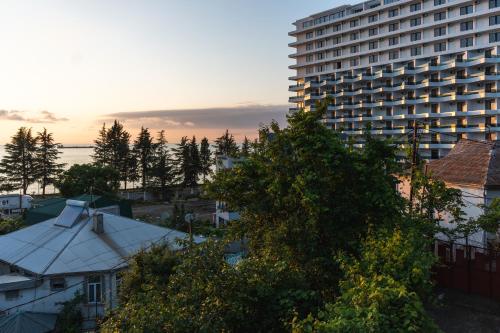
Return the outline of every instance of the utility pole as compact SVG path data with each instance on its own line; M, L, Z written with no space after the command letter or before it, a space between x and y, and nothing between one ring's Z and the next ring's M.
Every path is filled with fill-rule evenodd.
M416 120L417 119L413 120L413 132L412 153L412 162L411 169L410 190L410 212L413 208L414 188L414 180L416 171L417 161L417 139L418 125Z

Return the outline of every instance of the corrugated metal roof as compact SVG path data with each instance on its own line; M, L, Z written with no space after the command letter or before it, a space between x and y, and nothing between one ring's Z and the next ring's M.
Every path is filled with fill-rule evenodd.
M482 142L467 140L460 140L450 152L443 158L429 162L427 168L431 177L438 179L450 184L458 185L477 188L489 188L500 187L500 164L499 145L495 142Z
M187 238L187 234L182 232L102 212L103 216L104 234L98 234L93 231L92 217L86 217L79 221L72 228L62 227L54 224L56 219L51 219L0 237L0 260L40 275L52 275L85 272L104 271L123 266L124 256L131 256L140 250L149 246L153 243L166 241L174 250L180 248L177 240ZM195 242L202 242L203 238L195 237ZM93 210L90 210L92 216Z
M0 332L5 333L47 333L54 330L57 318L57 314L47 313L31 312L25 311L27 312L20 312L5 316L6 317L0 317Z

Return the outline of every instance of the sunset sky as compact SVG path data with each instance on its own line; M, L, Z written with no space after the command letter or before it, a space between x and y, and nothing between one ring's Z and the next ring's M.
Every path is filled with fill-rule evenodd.
M155 130L166 129L169 141L175 143L184 135L208 136L211 140L228 128L240 139L243 135L254 136L258 125L276 119L284 123L289 93L287 77L293 73L287 68L291 61L287 55L293 51L286 45L293 40L286 34L293 28L291 23L301 17L342 4L334 1L318 0L110 0L12 1L0 0L0 144L4 144L19 126L28 126L38 131L45 127L54 133L58 141L67 144L92 143L101 124L119 118L134 135L141 125Z

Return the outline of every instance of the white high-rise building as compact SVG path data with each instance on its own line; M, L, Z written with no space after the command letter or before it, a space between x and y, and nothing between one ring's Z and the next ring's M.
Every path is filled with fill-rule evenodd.
M289 99L298 108L314 110L316 102L330 96L331 100L325 120L327 126L341 131L354 139L359 147L363 147L363 132L370 131L374 136L392 138L395 142L406 143L415 119L421 129L420 147L422 156L435 159L446 155L458 139L497 140L500 129L498 124L500 89L500 0L426 0L415 1L373 0L350 6L342 6L301 19L294 23L296 29L289 34L297 39L289 45L297 50L290 57L296 59L296 64L289 67L297 72L289 79L297 82L289 88L296 95Z

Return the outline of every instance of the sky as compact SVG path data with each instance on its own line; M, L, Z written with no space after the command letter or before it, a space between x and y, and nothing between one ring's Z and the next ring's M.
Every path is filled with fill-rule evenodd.
M288 77L294 73L287 68L293 62L287 56L294 51L287 45L294 40L288 34L294 21L305 16L343 4L339 1L315 0L95 0L13 0L0 0L0 144L6 143L20 126L32 127L36 133L45 127L54 134L57 141L66 144L91 144L102 124L119 119L134 136L142 125L156 131L165 128L169 142L176 143L183 136L206 136L211 140L220 135L228 128L240 141L243 136L255 137L260 124L268 124L273 118L284 125L288 106Z

